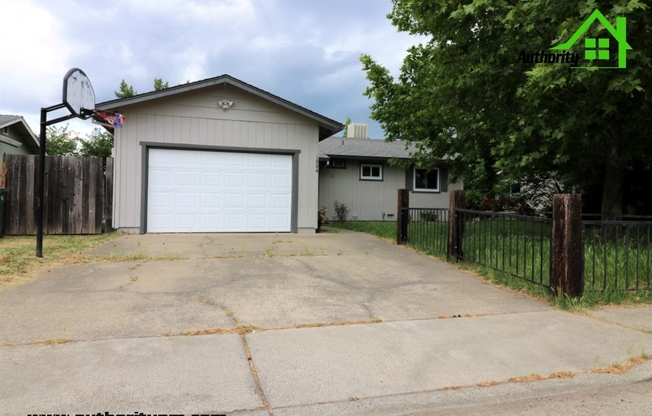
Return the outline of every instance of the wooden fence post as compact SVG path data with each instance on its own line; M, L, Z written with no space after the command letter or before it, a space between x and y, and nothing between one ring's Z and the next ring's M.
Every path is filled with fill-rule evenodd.
M465 190L454 190L450 192L449 212L448 229L448 239L447 262L451 262L451 257L455 258L460 253L461 247L461 235L456 235L455 230L455 212L456 208L465 209Z
M403 244L405 240L407 232L407 228L406 226L407 222L403 217L403 208L409 208L409 190L405 189L399 189L398 192L397 220L397 234L396 232L397 240L397 245Z
M583 266L582 228L581 209L582 204L581 195L565 195L558 194L553 196L553 220L551 256L552 257L551 288L558 294L563 293L571 297L581 296L583 292Z

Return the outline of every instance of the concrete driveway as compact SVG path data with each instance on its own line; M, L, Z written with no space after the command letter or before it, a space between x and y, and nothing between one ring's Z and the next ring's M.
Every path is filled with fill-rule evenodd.
M0 414L120 412L278 414L400 414L457 405L473 396L488 403L519 390L521 399L566 392L570 386L607 385L637 381L650 366L645 364L623 376L590 373L593 369L623 362L652 350L652 334L635 326L557 311L543 303L501 290L439 261L364 234L344 231L336 234L162 235L123 236L89 253L89 264L44 270L40 279L0 294ZM542 377L555 373L575 377L528 383L526 389L507 380L534 374Z

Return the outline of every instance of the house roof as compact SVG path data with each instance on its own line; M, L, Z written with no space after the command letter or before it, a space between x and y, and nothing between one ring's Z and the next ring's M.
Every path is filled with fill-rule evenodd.
M403 159L410 159L410 153L416 150L415 146L407 143L408 149L405 142L386 142L382 140L353 138L334 137L330 137L319 143L319 157L326 160L330 157L354 157L369 158L388 159L392 158Z
M19 129L20 133L19 134L24 143L30 147L34 148L39 148L39 141L38 137L34 134L30 127L22 116L14 115L0 115L0 129L11 126L15 124L20 124ZM7 140L11 140L8 137Z
M139 94L130 97L112 100L96 104L96 109L105 111L119 108L177 94L188 92L220 84L228 84L246 91L316 121L319 125L319 138L322 140L344 129L344 127L341 123L312 111L252 85L237 79L227 74L216 77L163 89L162 90Z

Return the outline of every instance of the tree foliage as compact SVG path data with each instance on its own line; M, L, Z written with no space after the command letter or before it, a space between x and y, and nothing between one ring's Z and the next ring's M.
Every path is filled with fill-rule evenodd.
M96 128L84 139L80 140L80 147L79 154L83 156L110 157L111 155L114 142L114 138L112 134L100 128Z
M350 117L347 117L345 123L343 133L343 137L348 137L348 128L352 121Z
M110 157L114 140L113 135L99 128L95 128L92 133L88 134L85 138L81 138L78 132L70 131L68 125L64 126L50 126L47 128L46 141L46 151L48 155L81 156Z
M48 126L46 130L46 151L48 155L60 155L69 156L78 154L79 141L80 139L77 132L71 131L68 129L68 125L64 126Z
M131 97L137 94L137 93L132 86L126 83L124 79L120 82L119 90L114 92L117 98L126 98Z
M419 150L414 158L427 167L445 155L455 155L455 173L464 175L466 183L488 193L500 181L552 175L581 190L594 189L601 184L603 218L615 218L621 214L623 174L636 163L649 167L652 162L650 92L652 88L652 14L645 4L636 0L601 1L597 0L573 1L551 0L516 1L512 0L393 0L393 10L388 16L397 30L429 37L427 42L410 48L397 79L368 55L361 58L370 85L364 94L373 99L372 118L380 122L389 140L403 140L415 143ZM518 63L519 52L540 52L565 42L597 7L611 23L620 15L627 18L627 40L633 49L627 53L627 69L609 70L589 70L571 69L569 64ZM607 33L599 23L594 23L572 48L571 53L582 53L585 38Z
M127 84L124 79L120 82L119 90L114 92L117 98L126 98L131 97L137 94L132 85ZM168 82L163 82L163 78L154 78L154 90L159 91L170 87Z
M168 82L163 83L163 82L162 78L155 78L154 81L154 87L155 91L159 91L163 89L169 88Z

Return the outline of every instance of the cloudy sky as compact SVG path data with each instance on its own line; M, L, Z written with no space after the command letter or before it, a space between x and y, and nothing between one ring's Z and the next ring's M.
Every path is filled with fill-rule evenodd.
M42 0L0 0L0 36L4 56L0 63L0 114L22 114L38 135L39 108L61 103L62 79L69 68L78 67L85 71L93 84L97 102L111 100L123 78L140 93L153 90L153 78L162 78L171 85L227 74L341 122L348 116L355 122L369 123L369 137L383 138L382 128L369 118L369 100L361 95L368 84L359 61L360 54L369 54L396 75L408 47L423 40L396 31L386 16L391 10L391 0L118 0L112 1ZM94 127L89 121L74 121L70 128L86 133Z

